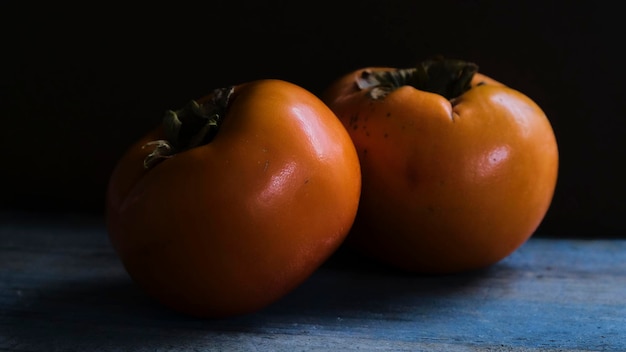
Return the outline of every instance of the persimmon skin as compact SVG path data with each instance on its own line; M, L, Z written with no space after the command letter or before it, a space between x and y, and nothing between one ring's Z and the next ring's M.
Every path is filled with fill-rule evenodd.
M210 143L181 152L147 169L142 165L151 148L144 148L148 142L164 138L162 127L156 128L129 148L112 173L107 192L107 226L111 242L132 279L152 297L172 309L190 315L214 318L245 314L259 310L278 300L308 278L343 243L356 214L360 192L360 164L352 141L335 115L321 100L303 88L285 81L266 79L238 85L219 131Z
M552 126L541 108L527 96L483 74L476 73L471 80L471 88L458 97L451 99L406 85L377 100L368 97L367 89L359 89L355 82L365 72L396 70L389 67L370 67L353 71L332 83L321 97L341 120L353 140L360 158L362 177L361 201L355 222L346 242L347 246L383 263L406 271L428 274L448 274L480 269L496 263L512 253L530 238L542 221L550 206L557 181L558 167L558 148Z

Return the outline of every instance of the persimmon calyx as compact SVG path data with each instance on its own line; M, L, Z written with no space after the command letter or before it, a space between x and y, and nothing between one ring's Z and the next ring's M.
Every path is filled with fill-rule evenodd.
M232 95L234 91L234 86L216 89L209 95L209 99L202 103L192 100L182 108L178 110L167 110L164 115L162 123L166 139L153 141L149 142L142 147L155 146L152 152L145 158L143 163L145 168L150 168L163 159L172 157L176 154L189 149L209 143L215 137L224 118Z
M365 70L356 81L357 87L361 90L365 90L369 89L368 96L372 99L377 100L382 99L395 90L403 86L408 85L412 86L417 89L441 95L450 100L459 96L471 88L471 81L478 68L476 64L460 60L448 59L430 59L418 63L416 67L392 70L388 71L377 71Z

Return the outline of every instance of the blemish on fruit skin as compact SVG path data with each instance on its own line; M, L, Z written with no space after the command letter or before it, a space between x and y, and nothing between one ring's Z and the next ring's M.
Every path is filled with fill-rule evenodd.
M384 133L384 137L385 139L388 138L388 133Z
M417 186L418 182L418 178L419 172L415 169L414 165L407 165L406 172L406 179L408 184L410 188L413 188Z
M352 128L356 130L358 128L358 124L357 123L359 119L359 116L357 112L350 117L349 124Z
M388 119L391 115L391 112L387 112L386 116Z

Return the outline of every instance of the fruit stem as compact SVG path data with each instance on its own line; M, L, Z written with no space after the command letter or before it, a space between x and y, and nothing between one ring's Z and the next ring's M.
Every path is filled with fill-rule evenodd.
M360 89L370 89L368 94L373 99L381 99L402 86L409 85L417 89L434 93L439 94L450 100L459 96L471 88L471 81L478 68L476 64L460 60L448 59L441 59L437 58L423 61L417 64L415 68L398 69L390 71L364 71L357 81L357 84Z
M202 103L192 100L182 108L176 111L170 110L166 111L162 121L166 140L151 141L142 147L155 146L153 150L144 160L144 168L150 168L165 158L169 158L180 152L202 145L209 143L215 137L224 117L231 97L234 91L234 87L216 89Z

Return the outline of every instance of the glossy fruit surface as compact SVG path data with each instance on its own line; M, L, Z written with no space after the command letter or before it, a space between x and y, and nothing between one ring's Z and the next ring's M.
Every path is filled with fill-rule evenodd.
M550 122L540 107L527 96L477 72L477 65L455 60L428 60L411 69L376 67L359 69L340 78L329 86L322 98L337 115L351 135L360 159L362 175L361 201L356 219L346 245L380 261L405 270L424 273L454 273L486 267L503 259L519 247L535 232L550 206L557 180L558 152L556 140Z
M196 316L222 317L253 312L274 302L303 282L335 251L345 238L356 214L360 190L360 167L355 149L349 136L335 115L321 100L305 89L285 81L268 79L250 82L215 91L180 110L167 112L163 124L132 145L118 163L111 176L107 194L107 225L111 241L131 277L151 296L172 309Z

